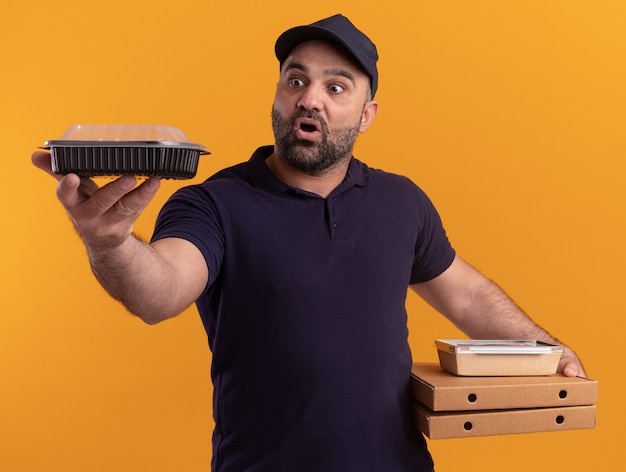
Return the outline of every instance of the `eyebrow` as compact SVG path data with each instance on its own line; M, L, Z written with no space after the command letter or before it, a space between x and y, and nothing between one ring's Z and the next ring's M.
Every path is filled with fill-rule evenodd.
M356 86L356 81L354 75L348 71L341 69L328 69L324 71L324 75L329 76L339 76L347 78L349 80ZM302 64L293 62L287 64L285 68L285 72L292 69L296 69L306 73L310 72L308 68Z

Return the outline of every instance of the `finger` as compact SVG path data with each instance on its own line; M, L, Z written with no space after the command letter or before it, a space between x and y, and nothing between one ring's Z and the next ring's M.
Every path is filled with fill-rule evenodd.
M87 198L94 194L100 188L98 184L90 178L84 177L80 177L80 186L78 190L81 194Z
M160 180L157 178L150 178L135 188L118 201L116 205L109 211L108 220L112 224L128 219L133 220L137 218L142 211L146 208L153 198L160 187Z
M85 202L84 211L93 216L99 216L111 210L125 195L131 191L136 184L136 177L127 175L119 178L107 184L93 192ZM83 203L79 201L75 203Z
M564 347L564 351L561 357L557 371L568 377L586 377L585 372L584 366L574 352L568 347Z
M80 193L81 178L74 174L69 174L65 176L60 176L59 182L57 188L57 197L64 207L69 210L76 207L86 199L86 196Z
M135 181L134 177L130 176L125 177L122 183L115 181L102 187L102 190L110 186L91 202L90 197L94 196L101 189L92 179L81 177L75 174L68 174L64 176L61 176L57 188L57 195L62 204L69 210L73 209L86 201L90 201L85 210L89 212L95 211L95 215L100 215L108 210L116 201L115 195L120 195L116 198L120 198L135 185Z
M586 377L585 373L584 368L580 362L576 361L564 361L560 363L558 371L559 372L568 377Z
M35 151L31 156L31 162L38 168L42 170L52 176L58 180L60 180L63 176L59 174L54 173L52 169L51 160L51 156L49 152L43 151Z
M58 181L63 180L66 176L56 173L52 169L51 160L51 156L49 152L41 151L36 151L31 156L31 162L38 168L52 176ZM88 178L80 178L80 185L79 191L87 196L91 195L98 189L98 185L92 180Z
M565 365L562 372L564 376L570 377L583 376L584 376L584 373L580 371L578 367L574 364L568 364L566 365Z

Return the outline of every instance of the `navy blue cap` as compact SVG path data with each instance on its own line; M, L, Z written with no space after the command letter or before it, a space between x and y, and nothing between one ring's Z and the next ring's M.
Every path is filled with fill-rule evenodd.
M290 29L281 34L275 43L275 53L280 63L281 67L293 49L298 45L306 41L315 40L327 40L341 45L352 55L370 77L371 93L373 98L378 87L378 73L376 65L378 54L375 44L363 33L354 26L345 16L338 14L305 26L298 26Z

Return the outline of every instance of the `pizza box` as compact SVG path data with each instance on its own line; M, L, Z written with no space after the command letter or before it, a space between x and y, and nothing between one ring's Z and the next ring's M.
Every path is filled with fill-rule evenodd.
M444 370L437 363L413 363L410 382L412 398L434 411L459 411L578 406L595 405L598 400L598 381L579 377L566 377L559 373L547 376L477 377L463 377L452 374Z
M458 412L434 412L416 402L414 410L414 420L418 429L431 439L443 439L501 435L570 430L591 429L596 426L596 405L527 409Z

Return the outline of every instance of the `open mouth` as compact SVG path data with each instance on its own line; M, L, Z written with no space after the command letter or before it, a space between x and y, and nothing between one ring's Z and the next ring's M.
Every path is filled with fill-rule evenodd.
M296 120L295 125L295 129L296 135L299 139L303 140L312 141L319 139L321 132L321 124L316 120L311 118L305 117L301 117Z
M312 132L317 131L317 127L315 125L308 123L301 123L300 125L300 129L303 131L308 132Z

